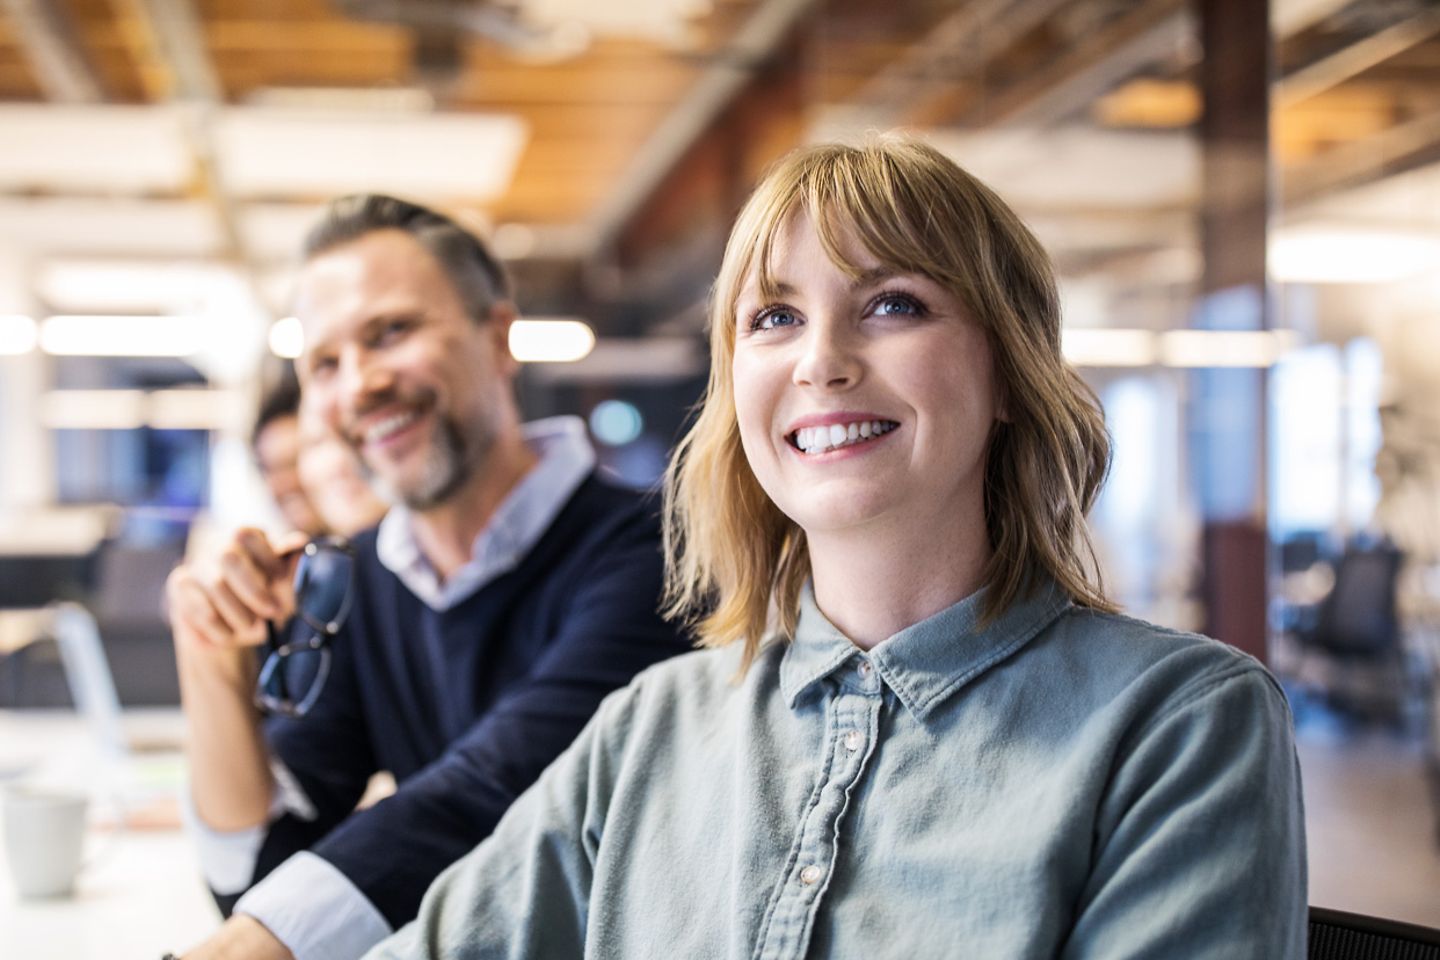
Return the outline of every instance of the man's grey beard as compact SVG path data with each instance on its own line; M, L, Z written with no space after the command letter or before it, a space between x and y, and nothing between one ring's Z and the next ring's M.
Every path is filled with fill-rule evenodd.
M413 511L427 510L443 503L457 492L470 478L490 446L488 438L472 438L469 451L464 437L457 424L448 418L440 418L436 435L425 453L425 463L419 481L407 489L399 489L361 460L365 474L376 491L390 503L402 503Z

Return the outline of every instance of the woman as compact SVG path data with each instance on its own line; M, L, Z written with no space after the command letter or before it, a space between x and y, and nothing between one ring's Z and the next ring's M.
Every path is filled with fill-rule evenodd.
M300 418L300 441L296 469L301 484L328 532L349 538L379 523L389 505L373 490L365 476L363 466L345 441L328 428L316 413L302 407Z
M713 367L702 411L666 478L672 610L695 615L704 651L655 667L606 702L580 739L512 809L493 837L435 882L416 922L377 949L375 956L538 957L1300 957L1304 950L1305 876L1300 791L1287 708L1273 681L1254 660L1213 641L1117 616L1095 579L1083 519L1107 466L1108 442L1094 397L1061 358L1057 297L1049 263L1033 237L996 196L928 146L891 139L859 149L832 145L799 151L771 171L742 212L731 236L711 307Z

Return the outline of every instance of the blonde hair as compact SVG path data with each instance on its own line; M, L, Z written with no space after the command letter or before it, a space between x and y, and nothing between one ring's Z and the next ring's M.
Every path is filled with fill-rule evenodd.
M712 293L709 317L712 366L697 420L676 448L665 477L666 614L692 621L702 646L745 642L743 664L751 663L773 621L787 638L797 625L800 591L810 571L804 533L770 501L753 474L741 447L732 382L736 302L753 270L763 290L772 286L769 270L775 237L795 213L807 214L832 262L855 277L862 271L842 255L849 236L890 269L924 275L956 294L989 339L1004 418L992 427L985 472L984 513L992 555L983 573L985 622L1028 593L1043 572L1079 605L1113 611L1104 594L1084 518L1103 482L1109 461L1109 440L1096 396L1060 355L1060 305L1049 257L1015 213L993 192L934 149L911 138L886 138L861 147L831 145L803 148L780 160L759 185L736 219Z

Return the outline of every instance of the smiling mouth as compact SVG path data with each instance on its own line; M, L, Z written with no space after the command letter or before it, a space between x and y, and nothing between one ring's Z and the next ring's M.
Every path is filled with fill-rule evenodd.
M360 440L364 446L381 445L405 430L421 418L423 411L413 409L391 415L368 425L361 434Z
M896 422L887 420L854 421L848 424L834 424L802 428L787 435L786 440L791 446L807 455L816 455L869 442L894 430L900 425Z

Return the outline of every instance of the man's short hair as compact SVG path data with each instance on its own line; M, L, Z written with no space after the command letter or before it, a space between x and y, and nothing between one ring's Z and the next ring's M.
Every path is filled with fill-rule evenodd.
M327 205L321 219L308 233L302 249L305 261L378 230L399 230L409 234L435 258L456 291L467 313L478 322L486 321L491 307L498 301L514 299L508 275L498 260L479 237L444 215L409 201L378 194L358 194L335 199Z

